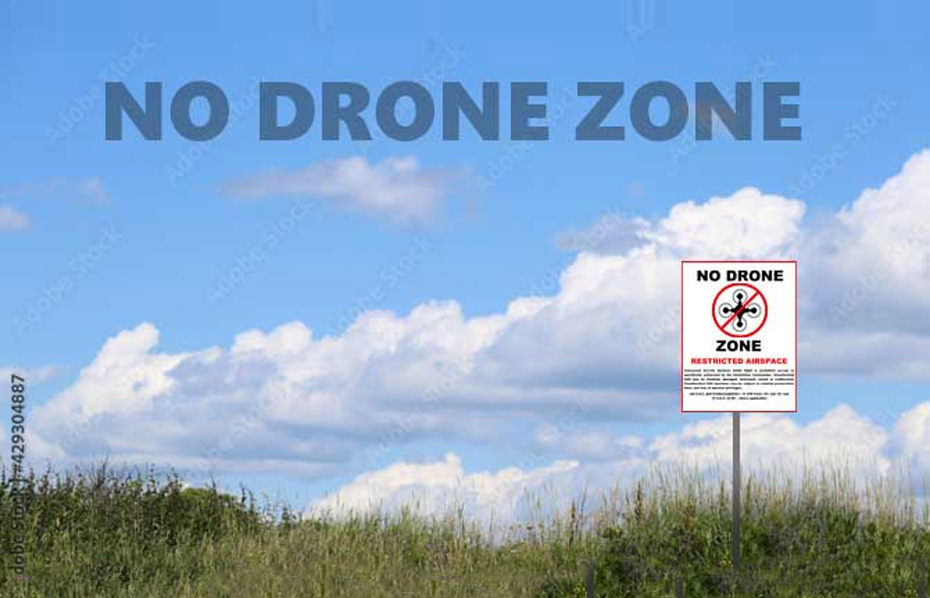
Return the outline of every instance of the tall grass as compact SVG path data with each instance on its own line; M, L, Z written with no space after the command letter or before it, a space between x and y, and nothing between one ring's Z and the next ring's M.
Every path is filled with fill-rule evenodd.
M732 575L731 516L728 484L693 475L658 476L639 483L622 498L620 507L612 510L618 518L617 524L603 529L604 546L597 567L597 584L602 596L668 596L680 581L687 596L819 596L830 597L889 596L914 596L927 571L924 564L930 554L930 518L925 507L921 508L903 484L897 484L886 478L857 483L844 469L807 470L800 475L774 474L752 476L744 483L742 521L742 567L739 577Z
M0 474L0 545L2 549L1 597L339 597L583 597L588 566L593 565L598 596L670 596L679 582L688 596L915 596L923 571L917 563L930 556L930 533L927 514L900 486L881 480L859 485L839 470L808 471L802 476L774 475L749 477L744 487L743 573L738 580L731 575L729 491L726 485L689 472L658 472L627 489L617 489L589 511L581 500L559 514L539 506L547 515L520 525L489 527L468 519L460 508L441 516L428 516L411 508L390 514L379 512L298 517L282 505L259 504L245 489L233 497L214 488L186 489L176 476L147 471L115 471L103 466L91 470L29 475L25 485L28 504L28 580L15 579L9 570L11 501L9 479Z

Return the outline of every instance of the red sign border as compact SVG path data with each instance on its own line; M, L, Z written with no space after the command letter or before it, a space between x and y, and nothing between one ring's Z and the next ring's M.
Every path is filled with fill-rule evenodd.
M798 340L798 317L797 313L798 295L797 277L798 273L798 260L775 260L731 259L729 260L680 260L680 296L679 300L680 312L680 344L679 348L680 366L680 381L679 385L680 395L680 414L693 413L716 414L725 413L798 413L798 389L799 367L797 356ZM710 410L684 410L683 381L684 358L683 345L684 330L683 321L683 304L684 266L686 264L730 264L734 263L755 264L794 264L795 286L795 375L794 410Z

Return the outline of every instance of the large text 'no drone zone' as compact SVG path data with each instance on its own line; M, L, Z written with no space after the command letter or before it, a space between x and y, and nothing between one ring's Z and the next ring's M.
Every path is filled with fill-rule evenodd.
M266 141L294 140L308 135L318 121L319 136L324 141L372 139L372 126L376 126L385 137L398 141L414 141L428 134L434 126L441 126L442 140L460 140L463 116L478 139L493 141L502 139L501 83L482 82L479 100L459 82L444 82L436 99L427 87L413 81L401 81L385 86L374 99L374 121L371 114L372 95L366 86L353 82L323 82L318 94L295 82L260 82L259 87L259 140ZM652 141L670 141L689 129L697 141L713 140L717 123L734 139L747 141L759 136L757 121L761 120L761 140L800 141L802 126L790 122L799 118L800 105L791 99L800 97L800 82L764 82L758 94L750 82L736 82L732 94L725 94L712 82L695 82L691 99L678 85L667 81L650 81L626 95L624 82L577 82L577 96L591 99L588 107L575 126L575 141L624 141L628 123L639 137ZM170 99L170 123L179 135L193 141L210 141L222 133L229 123L230 105L224 90L210 81L192 81L181 86ZM145 140L161 140L163 132L163 83L147 82L140 102L121 81L106 83L106 140L123 140L124 117L128 118ZM549 86L547 82L510 82L506 139L525 141L546 141L551 136L546 118ZM753 119L753 104L761 106L761 119Z

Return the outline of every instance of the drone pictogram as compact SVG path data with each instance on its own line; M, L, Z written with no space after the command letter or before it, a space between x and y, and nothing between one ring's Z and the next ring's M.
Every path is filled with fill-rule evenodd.
M752 285L744 283L735 283L726 286L719 291L714 300L713 309L713 315L716 326L725 334L732 337L741 338L752 336L762 328L768 316L768 307L766 299L759 289Z

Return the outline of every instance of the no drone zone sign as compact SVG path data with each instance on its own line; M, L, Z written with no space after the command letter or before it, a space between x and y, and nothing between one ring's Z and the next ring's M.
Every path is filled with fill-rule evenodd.
M797 261L682 261L681 269L681 412L797 412Z

